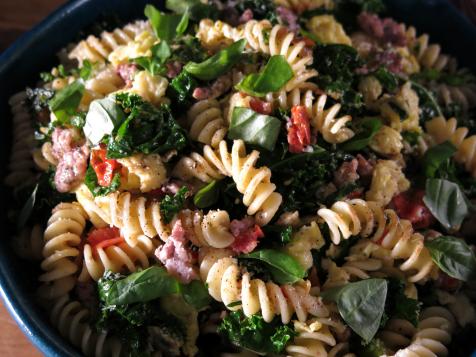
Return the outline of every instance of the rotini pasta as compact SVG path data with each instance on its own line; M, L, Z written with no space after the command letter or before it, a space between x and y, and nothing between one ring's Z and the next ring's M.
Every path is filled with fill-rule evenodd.
M208 285L209 294L216 300L222 302L231 310L243 309L244 315L249 316L261 312L265 321L270 322L276 315L280 315L283 323L288 323L295 312L299 321L305 321L308 315L323 317L327 315L327 311L321 300L309 294L310 283L306 282L280 286L270 282L266 283L259 279L252 279L247 271L240 276L240 271L236 259L229 257L221 257L222 253L218 254L213 250L203 257L200 267L200 276ZM232 307L228 306L241 300L241 304Z
M299 333L292 343L286 347L286 351L290 357L302 357L323 356L327 356L329 347L333 348L336 344L336 340L329 329L329 324L334 324L334 322L328 318L319 318L308 321L305 325L295 321L295 329Z
M371 185L366 194L366 199L368 200L375 201L384 206L388 204L396 194L406 191L410 187L410 183L406 178L400 167L395 161L387 160L379 160L376 165L373 171Z
M190 127L190 136L192 139L213 147L217 147L224 138L227 132L226 124L222 114L222 111L218 102L214 99L203 100L196 103L191 107L187 113L188 123Z
M43 284L40 288L39 293L40 297L46 299L53 299L68 293L74 287L76 280L75 275L79 268L75 260L80 253L78 248L81 242L81 236L84 230L86 222L86 215L81 206L77 203L61 203L53 209L52 215L48 221L44 236L45 245L43 249L43 255L44 259L40 266L45 272L38 278Z
M319 8L332 9L334 6L334 2L330 0L275 0L275 5L283 6L291 9L295 12L299 14L305 11Z
M158 154L151 154L147 155L141 154L137 154L117 161L128 171L122 176L121 189L132 191L137 190L141 192L149 192L159 188L167 181L167 172L161 158Z

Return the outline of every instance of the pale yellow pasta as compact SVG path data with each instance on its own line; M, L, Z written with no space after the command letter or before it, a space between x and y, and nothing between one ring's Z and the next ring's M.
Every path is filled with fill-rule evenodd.
M107 66L101 69L85 82L85 89L80 105L80 109L87 111L90 104L93 100L103 98L109 94L118 91L123 88L125 84L122 78L118 74L115 69L110 66Z
M437 94L437 98L439 102L443 104L444 106L448 106L454 103L459 104L465 113L471 108L476 107L476 83L471 83L457 86L441 83L433 87L430 83L430 88L433 88Z
M382 155L389 157L395 157L400 154L403 147L403 139L401 134L396 130L384 124L372 138L369 144L370 148L376 152Z
M383 88L377 78L373 76L365 76L359 81L359 85L358 90L362 93L365 104L369 107L373 108L375 103L382 94L383 92Z
M308 10L311 10L319 8L332 9L334 8L334 4L333 0L274 0L274 3L279 6L283 6L291 9L298 14Z
M419 98L415 91L411 87L411 83L408 82L399 88L395 95L389 95L383 96L380 100L380 112L387 124L396 130L401 131L421 131L419 124Z
M276 186L271 183L271 171L266 167L255 168L255 164L259 157L259 152L255 150L246 155L245 143L241 140L235 140L230 154L225 141L220 142L219 146L215 151L208 145L204 147L204 156L194 153L187 157L183 157L174 168L172 174L184 180L188 180L194 177L205 182L210 182L215 179L220 179L226 176L231 176L235 182L238 191L243 194L243 204L248 207L247 213L254 216L258 224L263 225L267 224L273 217L277 211L282 201L281 195L275 192Z
M91 314L89 310L82 306L80 302L72 300L66 294L57 298L52 302L49 314L51 322L62 336L71 342L71 344L81 350L82 354L86 356L103 357L121 357L122 346L118 338L108 336L107 331L97 332L95 328L90 325Z
M196 36L200 41L202 46L206 49L214 52L230 45L234 42L233 38L237 38L241 36L243 32L242 29L232 27L226 23L221 21L215 21L215 22L210 19L202 19L199 24L199 27Z
M285 285L279 286L271 281L266 283L259 279L252 279L247 271L241 275L237 260L229 256L221 257L223 253L216 253L212 250L203 257L200 267L200 275L203 281L207 283L209 294L216 300L224 303L230 311L242 309L246 317L260 312L266 322L270 322L276 315L280 315L283 323L288 323L295 312L299 321L306 321L308 315L323 317L327 316L328 312L321 300L309 294L310 282L302 282L291 285ZM231 306L228 305L238 302L242 303Z
M450 141L457 149L454 157L457 162L463 165L468 172L470 172L473 177L476 177L476 135L468 136L469 130L465 127L458 127L456 118L446 119L442 117L436 117L429 121L425 124L427 133L428 133L436 144L440 144L446 141Z
M65 294L72 290L76 282L76 273L79 269L76 260L80 252L78 248L81 242L81 236L85 228L86 222L86 214L79 203L61 203L53 209L52 215L48 221L44 236L43 260L41 266L44 273L40 275L39 279L42 284L39 290L39 294L42 299L51 299L56 298Z
M140 71L136 73L132 82L132 87L128 91L132 93L137 94L147 101L152 103L153 105L158 106L163 103L168 103L168 98L165 97L165 93L169 84L167 79L158 75L153 75L147 71Z
M183 210L178 214L178 218L181 220L183 228L188 232L187 237L195 246L200 247L207 246L217 248L225 248L231 245L235 239L230 230L230 219L228 213L223 210L211 210L205 215L200 211Z
M225 138L227 131L227 125L224 119L222 110L217 100L213 99L206 99L196 103L188 110L187 115L188 124L190 128L189 134L192 139L213 147L217 147L221 141Z
M313 259L311 250L316 249L321 249L325 242L319 229L316 222L312 222L308 225L302 226L293 236L291 242L287 244L283 249L286 253L294 258L306 270L310 269L313 265Z
M410 345L413 337L417 330L417 328L410 322L406 320L398 318L392 318L387 322L382 330L378 332L377 337L382 340L389 352L387 353L394 353L398 350L406 347Z
M146 30L135 36L134 40L127 43L116 48L109 54L108 59L114 67L118 67L121 64L125 64L129 63L131 59L142 57L151 57L151 47L155 44L157 40L150 31Z
M159 154L136 154L131 156L117 160L127 171L122 176L121 189L128 190L138 190L141 192L149 192L159 188L167 181L167 171Z
M349 46L353 45L352 44L351 39L347 35L342 25L331 15L319 15L311 18L307 23L307 27L311 33L315 35L319 40L326 44L341 44Z
M136 36L146 30L150 31L150 24L146 21L136 21L136 22L128 24L122 28L118 28L110 32L103 31L99 37L91 35L76 45L68 55L69 59L74 59L78 61L80 65L86 60L90 61L91 63L100 62L105 62L111 52L120 46L124 45L134 40Z
M294 325L295 330L298 334L291 343L286 346L286 352L289 357L308 357L319 356L324 357L328 356L328 350L336 345L336 340L335 338L329 329L328 322L331 319L319 318L315 318L308 321L304 324L300 322L295 322Z
M314 92L316 88L313 84L307 83L300 87L294 89L290 92L282 91L267 96L267 100L274 103L283 109L289 109L297 105L301 105L305 107L311 120L311 125L314 131L322 135L325 141L336 144L341 143L348 140L354 136L354 132L345 126L353 119L350 115L346 115L337 117L342 105L336 103L326 110L327 95L323 94L316 98Z
M406 178L400 166L395 161L389 160L379 160L374 169L370 188L366 194L366 200L375 201L384 206L388 204L396 194L406 191L410 188L410 183Z

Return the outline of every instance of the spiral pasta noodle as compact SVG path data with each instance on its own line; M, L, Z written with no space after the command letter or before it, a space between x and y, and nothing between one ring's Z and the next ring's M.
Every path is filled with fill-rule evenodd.
M89 325L90 311L82 306L80 302L71 300L67 295L63 295L54 300L52 306L50 313L50 320L63 337L67 338L74 346L78 347L85 356L92 356L101 357L106 356L117 357L121 356L122 346L118 339L108 336L107 332L97 332Z
M187 209L179 212L178 217L181 221L184 228L188 233L187 236L194 245L198 247L204 247L225 248L231 245L235 239L230 230L230 219L228 213L223 210L210 210L205 216L200 210L192 211Z
M190 128L189 134L192 139L207 145L211 145L213 147L217 147L221 141L225 138L227 132L227 128L220 105L216 99L207 99L205 100L199 101L190 108L187 113L187 117Z
M470 172L473 177L476 177L476 135L468 136L469 129L465 127L458 127L456 118L446 119L442 117L436 117L429 121L425 124L427 133L428 133L437 145L446 141L450 141L457 149L454 157L457 162L463 165L468 172Z
M417 330L417 328L413 326L413 324L406 320L397 318L392 318L387 322L385 326L378 334L378 338L382 340L387 348L394 353L396 351L402 348L404 348L410 345L413 337Z
M200 266L200 276L208 285L209 294L216 300L222 302L231 310L242 309L246 317L260 312L266 322L270 322L276 315L280 315L283 323L288 323L295 312L299 321L305 321L308 315L323 317L327 315L327 310L320 299L309 294L310 284L306 282L279 286L272 282L266 283L259 279L252 279L247 271L240 276L240 271L237 261L225 252L212 250L203 257ZM232 307L228 305L241 301L241 305Z
M420 316L417 332L414 335L411 344L407 347L396 352L395 355L399 357L412 356L422 357L429 356L448 356L448 350L446 346L451 340L451 334L455 326L455 321L453 316L447 309L437 306L424 309Z
M147 101L152 103L153 105L158 106L163 103L168 103L168 98L165 97L165 93L167 89L169 84L167 79L158 75L153 75L147 71L139 71L134 77L132 82L132 86L129 91L133 93L137 94L143 98Z
M71 51L68 55L68 59L76 59L81 65L85 59L93 63L98 62L105 62L111 52L120 46L134 40L135 37L144 31L149 29L149 24L145 21L136 21L136 22L128 24L122 28L118 28L110 32L103 31L99 37L91 35L84 40L78 43Z
M19 183L26 184L33 181L35 177L34 171L35 165L32 156L32 151L35 145L34 131L30 115L26 107L25 100L27 99L26 92L22 91L14 95L9 99L9 103L13 117L13 128L12 147L8 167L9 173L4 180L5 184L11 187L16 187Z
M39 297L49 299L56 298L67 293L73 288L76 281L75 275L78 270L78 266L75 260L80 254L78 247L81 242L81 236L85 228L87 216L81 206L77 202L73 203L61 203L53 209L52 215L48 221L44 236L45 244L43 250L43 255L44 259L40 267L45 271L38 279L43 283L39 291Z
M271 176L271 172L269 168L265 167L256 168L255 165L259 157L259 152L254 150L247 156L245 145L242 140L234 140L230 154L225 141L220 142L219 146L215 151L209 146L204 146L204 156L194 153L187 157L182 158L174 169L173 174L182 179L185 180L195 177L205 182L210 182L214 179L220 179L224 176L231 176L236 184L238 191L243 194L243 204L248 207L247 215L255 215L256 222L260 225L265 225L271 220L278 209L282 201L282 197L279 193L275 192L276 186L270 182Z
M137 154L117 160L123 167L120 189L133 191L148 192L159 188L167 181L167 171L159 154Z
M309 83L292 90L291 92L281 91L279 93L271 94L266 97L268 101L276 102L281 109L289 109L295 106L300 105L305 107L311 120L311 125L317 133L320 133L327 142L335 144L345 142L354 136L354 132L345 126L353 119L350 115L345 115L341 117L337 117L342 105L336 103L326 110L327 95L322 94L315 100L314 91L317 88Z
M294 338L293 342L286 347L287 355L291 357L303 357L324 356L328 355L327 349L336 345L336 341L329 329L327 325L320 323L323 319L317 319L313 324L318 324L318 328L301 331L298 336Z
M476 84L472 83L464 85L459 86L455 86L442 83L435 86L434 88L438 99L444 106L448 106L454 103L461 105L463 112L468 112L468 110L476 106Z

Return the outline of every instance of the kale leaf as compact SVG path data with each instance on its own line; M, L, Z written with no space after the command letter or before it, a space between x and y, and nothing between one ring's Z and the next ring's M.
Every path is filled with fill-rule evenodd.
M279 318L275 318L271 323L266 323L261 315L253 315L246 318L240 310L235 312L231 312L228 316L224 318L218 329L219 332L225 336L234 344L258 353L267 353L274 354L283 351L287 343L292 340L296 333L291 325L283 325Z
M253 18L259 20L265 19L270 21L271 23L276 24L278 23L278 19L276 11L276 6L274 2L269 0L240 0L237 5L237 9L241 15L245 10L250 9L253 13Z
M187 71L183 70L179 75L172 80L169 86L167 91L167 95L173 100L175 107L181 107L190 105L193 99L192 95L195 88L199 87L198 81L194 78Z
M175 214L176 214L182 209L186 199L188 191L188 187L184 186L173 196L167 194L162 200L160 206L160 210L164 218L165 223L169 223L173 218Z
M121 177L120 173L116 173L111 181L110 185L106 187L99 185L97 175L95 171L91 165L87 169L84 181L85 184L93 195L95 197L99 196L103 196L118 190L121 183Z
M404 292L405 286L404 281L394 278L388 278L388 293L385 308L385 313L388 318L396 317L404 319L412 323L414 326L418 326L419 315L422 304L417 300L407 297Z

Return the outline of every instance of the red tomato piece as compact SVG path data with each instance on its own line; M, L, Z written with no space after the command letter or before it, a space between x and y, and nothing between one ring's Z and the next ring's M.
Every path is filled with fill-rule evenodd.
M267 115L271 114L272 110L272 106L271 103L257 99L258 98L251 98L250 101L250 108L254 111L261 114Z
M119 237L120 237L120 232L118 228L116 227L105 227L103 228L96 228L90 231L86 240L88 244L89 244L93 247L94 247L104 241L115 239Z
M240 232L240 235L235 236L235 240L231 246L234 251L238 253L245 253L243 254L249 253L255 249L258 243L258 239L264 237L264 234L262 230L258 225L254 225L254 226L244 231Z
M428 208L426 206L423 201L424 193L423 189L415 192L404 192L397 195L392 199L392 203L399 217L410 221L415 229L420 229L427 228L435 222L435 219Z
M311 139L310 120L306 108L303 106L293 106L291 110L291 122L288 126L288 133L287 137L289 145L290 152L295 153L299 153L303 152L305 147L311 144Z
M100 186L107 187L111 184L113 178L116 173L121 171L122 166L117 160L113 159L107 159L107 151L103 143L100 148L101 149L92 150L91 157L91 165L96 173L98 179L98 183Z

